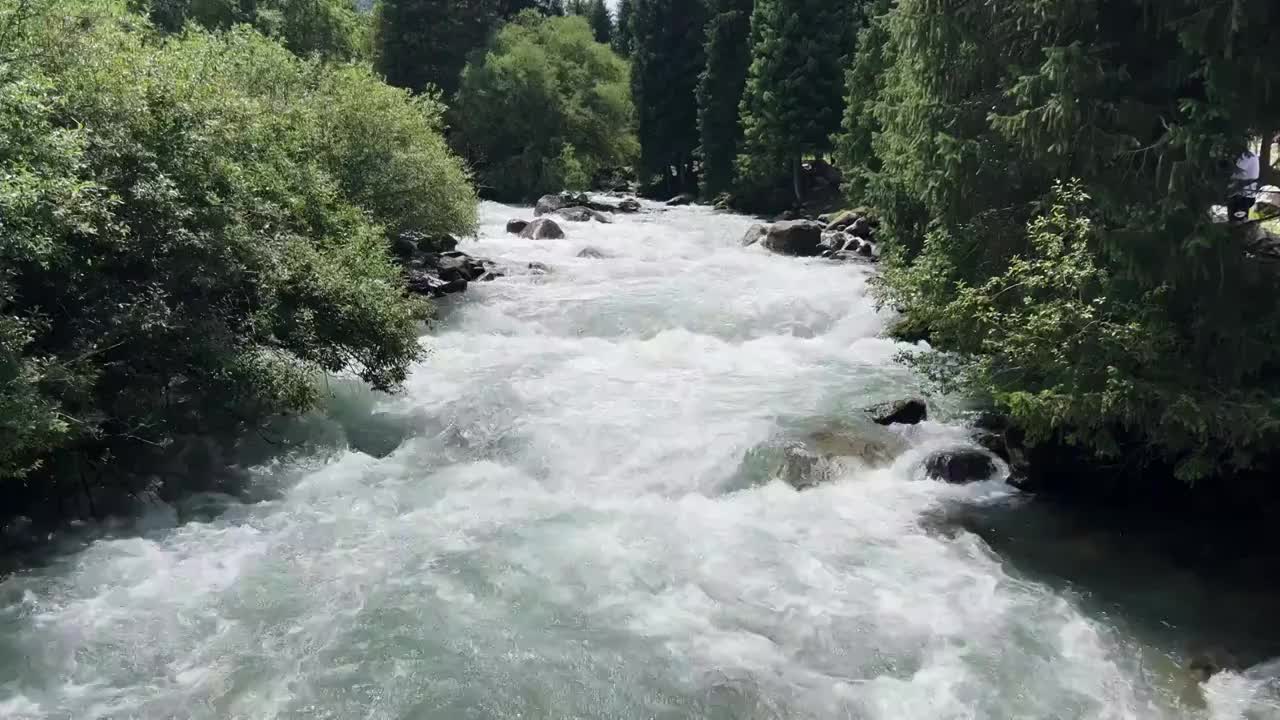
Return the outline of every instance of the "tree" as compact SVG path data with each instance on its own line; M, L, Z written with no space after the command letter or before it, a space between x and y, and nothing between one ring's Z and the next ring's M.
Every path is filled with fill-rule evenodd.
M617 17L612 39L613 48L619 55L629 58L632 54L634 43L632 23L634 12L634 0L619 0L617 10Z
M498 0L380 0L375 12L375 64L390 84L419 92L435 86L450 98L457 90L461 73L470 52L482 46L499 20L501 7Z
M636 156L637 144L631 129L634 111L629 97L629 66L606 45L595 41L585 17L545 18L525 13L501 30L483 57L477 57L465 70L456 108L459 142L480 175L482 185L497 198L509 200L530 199L542 193L572 186L583 188L598 171L628 165Z
M750 60L749 48L751 0L718 0L712 8L713 15L707 25L705 50L706 64L700 76L697 89L698 123L702 164L702 191L707 197L730 190L735 180L735 162L739 151L742 134L739 110Z
M1280 127L1280 66L1262 59L1280 27L1280 9L1266 0L1207 5L1193 0L1109 2L957 3L944 8L932 0L900 0L871 26L881 39L881 85L860 113L874 115L875 132L846 144L850 161L862 156L865 196L881 210L889 245L884 298L933 331L931 341L954 361L942 377L964 380L972 393L989 398L1035 440L1074 444L1100 456L1168 466L1188 482L1275 459L1280 432L1280 279L1251 258L1242 245L1247 227L1212 222L1211 208L1222 201L1235 160L1265 128Z
M703 50L707 12L702 0L636 0L632 22L634 46L633 55L632 87L637 111L640 150L639 170L643 180L656 182L666 191L696 189L694 160L698 144L696 87L705 62Z
M784 162L790 164L797 201L803 199L801 164L804 153L825 153L831 146L831 136L839 127L843 102L842 76L851 42L853 27L849 3L826 0L758 0L751 18L752 60L742 103L742 119L748 164L775 165Z
M613 21L604 0L592 0L587 16L596 41L605 44L610 44L613 31Z

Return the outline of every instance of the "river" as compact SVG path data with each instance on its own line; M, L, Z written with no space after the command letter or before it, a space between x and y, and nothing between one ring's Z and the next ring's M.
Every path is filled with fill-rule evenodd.
M806 493L752 474L743 464L754 449L919 388L895 357L904 347L880 337L885 319L869 296L867 266L780 257L738 244L750 220L699 207L649 210L608 225L564 223L567 240L523 240L504 233L504 221L531 211L485 203L480 236L462 249L503 261L517 271L444 304L425 357L398 397L375 396L351 383L333 384L357 447L382 444L389 453L326 449L254 469L259 503L227 502L207 517L183 507L153 515L0 581L0 718L31 718L856 718L895 720L950 718L1276 718L1271 668L1265 663L1198 683L1188 674L1183 622L1166 619L1184 597L1213 606L1211 591L1144 577L1145 598L1167 598L1167 605L1128 611L1006 555L954 517L1016 512L1021 498L998 481L957 488L922 479L920 461L930 449L964 441L955 399L934 400L935 420L899 430L912 448L889 468L857 469ZM577 257L588 244L605 257Z

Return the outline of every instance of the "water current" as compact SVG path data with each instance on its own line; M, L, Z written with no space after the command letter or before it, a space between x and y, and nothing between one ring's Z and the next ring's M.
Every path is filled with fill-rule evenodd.
M870 267L781 257L738 243L751 220L702 208L658 208L606 224L565 222L566 240L524 240L504 232L504 222L532 211L485 203L480 235L461 249L506 263L511 274L446 303L402 395L378 397L349 382L334 390L371 412L353 433L382 438L386 451L366 454L368 440L254 468L263 499L194 518L182 508L99 538L0 581L0 718L520 718L925 719L948 718L1277 718L1272 668L1265 664L1218 674L1203 684L1187 671L1183 632L1156 607L1145 624L1054 579L1024 569L951 516L1014 509L1022 499L999 481L959 487L924 480L920 461L933 448L965 442L958 399L934 398L934 420L897 430L911 448L890 466L871 470L852 465L830 482L804 493L743 469L754 448L854 415L865 405L919 391L914 378L895 358L905 347L882 337L886 317L869 296ZM1170 587L1150 591L1173 607L1205 597ZM590 245L601 257L578 257Z

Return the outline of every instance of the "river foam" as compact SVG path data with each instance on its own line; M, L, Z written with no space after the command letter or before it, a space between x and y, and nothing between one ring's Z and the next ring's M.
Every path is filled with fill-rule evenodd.
M1185 703L1165 648L1148 646L1060 591L1018 574L974 534L932 521L950 505L1006 502L1011 492L998 484L952 487L921 480L923 454L964 437L961 429L934 421L903 432L913 448L888 469L852 469L837 481L800 494L778 481L741 486L736 475L745 453L807 423L850 416L857 408L915 390L912 377L893 359L904 347L880 337L884 321L868 294L870 271L864 266L777 257L737 243L752 221L694 206L619 217L613 225L565 223L565 240L526 241L504 233L505 220L530 211L485 203L481 236L461 249L503 261L513 272L448 304L402 396L373 398L379 421L398 428L404 442L382 458L347 449L260 471L260 481L280 484L276 499L232 508L211 520L106 540L0 582L0 716L11 718L981 718L1235 718L1258 709L1258 682L1226 674L1210 682L1207 704ZM603 259L576 257L587 245L602 251Z

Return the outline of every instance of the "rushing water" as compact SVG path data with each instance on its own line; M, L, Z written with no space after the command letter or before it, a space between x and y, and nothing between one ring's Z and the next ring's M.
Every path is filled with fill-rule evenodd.
M503 222L525 210L485 204L481 238L464 249L508 262L516 271L444 308L427 356L398 398L338 389L376 407L362 434L392 438L385 458L345 449L259 469L256 483L277 490L268 501L230 507L199 522L153 522L150 529L102 540L0 582L0 718L1183 718L1276 718L1267 665L1195 685L1176 646L1007 563L976 535L944 520L954 508L994 508L1016 502L997 482L958 489L920 479L919 462L930 447L963 439L964 431L935 421L902 431L913 448L889 469L857 470L810 492L752 479L742 466L751 449L913 389L867 293L869 271L862 266L783 258L737 244L749 220L692 207L619 218L615 225L567 224L568 240L531 241L504 234ZM576 257L589 244L607 256L601 259ZM532 261L552 268L545 276L526 269Z

